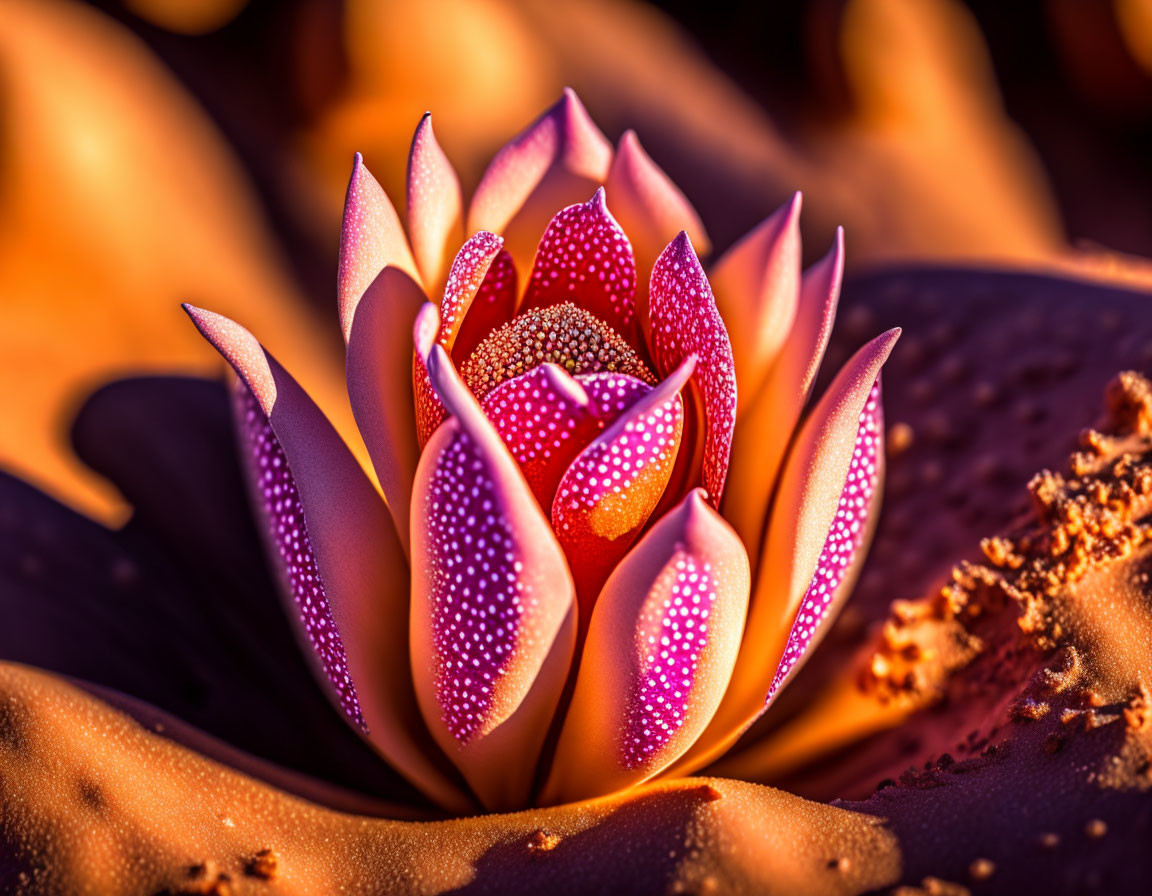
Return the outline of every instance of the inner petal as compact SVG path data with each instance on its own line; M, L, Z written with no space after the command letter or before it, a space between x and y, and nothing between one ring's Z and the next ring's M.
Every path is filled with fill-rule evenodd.
M657 379L622 336L590 312L569 302L526 311L488 335L460 367L461 376L477 398L481 399L502 383L521 375L543 363L553 363L572 375L605 372L625 374L651 384Z
M571 463L601 431L652 389L647 383L626 374L604 373L586 374L574 379L554 364L546 363L493 389L482 401L483 410L518 463L536 498L545 510L549 510L559 482Z

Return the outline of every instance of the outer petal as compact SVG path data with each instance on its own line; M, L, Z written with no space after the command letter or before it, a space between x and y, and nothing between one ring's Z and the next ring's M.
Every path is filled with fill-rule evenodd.
M468 214L468 232L484 229L502 233L518 266L526 269L542 232L556 210L580 201L605 181L613 158L611 145L592 121L574 92L566 87L560 100L525 131L511 141L492 160L475 192Z
M764 388L750 401L751 407L741 417L736 429L729 471L730 486L725 495L722 512L747 545L758 545L762 537L771 495L786 450L801 412L808 399L828 343L836 313L844 262L843 231L839 229L832 250L804 275L796 318L786 344L769 374Z
M233 367L242 382L240 430L249 456L252 492L266 522L274 566L281 571L292 596L292 615L339 703L385 757L420 788L447 807L460 808L468 804L446 774L434 765L434 749L424 736L405 665L406 645L400 621L406 614L403 553L385 507L362 469L310 398L246 330L224 317L185 306L196 327Z
M683 425L683 404L679 394L695 370L695 357L690 355L670 377L634 404L574 460L559 483L551 508L552 526L570 562L580 599L582 620L587 620L601 585L648 520L665 491L675 463Z
M574 589L564 556L519 469L440 345L432 347L427 362L433 383L453 417L436 431L420 459L412 508L413 560L411 635L413 672L420 709L436 740L459 767L481 800L489 807L524 805L530 792L538 756L570 668L576 629Z
M747 627L731 685L712 724L676 771L698 767L726 750L764 710L769 693L781 683L776 675L787 675L802 653L813 648L848 591L852 577L844 574L858 565L867 534L875 522L875 506L883 470L877 381L882 367L900 333L892 329L863 346L838 374L797 437L784 470L763 547L765 560L754 582Z
M426 301L423 290L399 268L387 267L373 281L358 304L347 346L346 361L348 392L356 422L366 445L400 539L407 554L409 546L409 511L412 483L419 455L413 409L414 405L413 380L410 360L412 327L417 314Z
M718 312L708 280L686 233L682 232L661 254L652 272L650 295L650 311L653 353L660 373L665 376L689 354L698 354L695 382L699 385L706 422L703 469L703 483L714 505L719 504L723 491L736 418L737 390L732 350L725 324Z
M658 256L680 231L686 231L701 254L707 255L711 249L710 240L693 206L676 185L642 148L635 132L628 129L619 140L606 183L615 216L631 242L637 271L650 272ZM642 277L638 287L637 304L638 316L642 323L647 324L647 279Z
M414 135L408 162L406 192L408 228L414 257L422 279L432 293L436 292L443 278L448 253L463 241L463 198L459 180L453 167L436 140L432 126L431 113L425 113Z
M628 238L607 208L604 189L600 188L588 202L563 209L553 217L539 244L522 305L525 310L570 301L592 313L622 334L631 333L635 314L636 267Z
M729 328L737 378L744 401L743 408L748 409L766 379L771 365L792 329L800 290L801 244L799 225L801 194L797 192L789 203L778 210L728 250L710 270L709 277L722 316Z
M398 216L386 194L363 163L358 152L354 158L353 170L348 187L341 230L338 273L338 297L341 325L346 342L350 336L356 307L365 291L385 266L395 266L419 280L419 275Z
M654 527L613 572L597 602L581 662L577 684L544 793L544 803L567 801L595 793L610 792L642 782L675 760L704 729L719 704L735 663L746 611L750 580L748 558L735 532L709 506L702 490L696 489Z

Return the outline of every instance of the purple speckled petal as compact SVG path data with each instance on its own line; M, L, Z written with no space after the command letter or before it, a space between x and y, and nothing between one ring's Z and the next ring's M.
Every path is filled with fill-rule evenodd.
M462 812L470 805L429 736L414 694L409 662L407 632L395 623L408 613L407 564L387 507L350 450L305 391L242 327L222 316L184 306L198 329L231 365L246 389L238 406L240 433L251 450L244 459L254 505L265 518L264 530L272 564L282 575L286 608L295 624L302 646L331 697L366 733L366 737L398 770L440 804ZM249 414L257 409L264 422Z
M817 567L792 626L786 647L766 697L765 706L771 703L777 693L799 669L811 648L818 642L838 590L863 544L880 476L880 456L883 444L883 412L880 395L880 380L877 378L862 412L849 470L835 515L817 562Z
M653 269L649 294L652 350L660 374L666 376L690 354L696 354L699 359L694 380L699 386L706 423L703 463L703 484L714 506L718 506L722 497L735 425L737 405L737 386L731 345L725 325L718 311L708 280L686 233L682 232L659 256Z
M602 186L588 202L567 207L555 215L540 241L522 305L524 310L570 301L590 311L623 335L630 333L635 314L636 269L631 246L624 232L608 210Z
M575 638L574 589L564 556L525 479L495 429L456 372L446 351L439 344L428 349L427 364L431 381L452 416L429 440L417 471L412 508L412 667L418 701L430 730L487 806L520 805L530 790L534 765L568 672Z
M341 709L361 730L368 731L348 666L343 642L335 625L309 537L298 490L281 446L251 390L238 379L235 390L238 417L242 425L242 438L249 452L255 481L254 486L263 503L262 510L281 562L280 570L297 609L304 632L337 696Z
M710 640L710 619L717 596L717 586L711 563L680 552L664 571L652 591L659 596L646 604L638 620L637 632L641 654L641 663L628 698L621 761L626 769L635 769L649 762L683 726L703 653Z
M747 605L750 577L747 556L736 534L707 502L702 489L693 490L652 527L616 567L597 600L588 631L572 701L559 738L556 755L542 795L546 803L566 801L634 785L658 773L679 757L705 728L721 700L737 656Z
M765 710L768 690L778 691L806 660L851 589L876 514L867 503L879 500L883 466L879 380L881 368L899 337L899 329L886 332L864 345L845 364L796 433L777 487L769 523L760 551L761 564L754 572L751 601L740 652L725 698L708 729L671 772L685 775L723 754ZM790 645L787 668L779 669ZM876 477L870 484L860 476Z

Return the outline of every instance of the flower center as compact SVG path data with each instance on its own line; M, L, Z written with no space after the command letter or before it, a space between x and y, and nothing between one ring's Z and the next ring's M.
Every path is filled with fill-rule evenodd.
M460 367L461 376L476 397L482 399L497 386L544 363L555 363L572 375L605 371L626 374L653 385L657 380L631 346L607 324L589 312L569 302L546 307L533 309L519 315L487 336Z

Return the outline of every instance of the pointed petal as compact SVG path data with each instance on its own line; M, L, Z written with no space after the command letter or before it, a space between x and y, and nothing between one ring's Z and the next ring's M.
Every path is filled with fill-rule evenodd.
M616 568L596 603L571 706L566 717L543 798L546 803L569 801L638 784L674 761L704 729L719 704L736 659L748 598L750 577L747 556L737 536L708 504L702 490L696 489L655 525Z
M484 282L491 265L501 251L504 240L494 234L481 231L468 240L460 249L452 265L440 304L437 321L436 341L451 352L462 323ZM414 392L418 442L421 447L426 443L432 432L444 418L445 412L429 381L421 359L427 354L418 350L414 362Z
M680 231L686 231L701 254L707 255L711 250L710 240L693 206L676 185L643 149L635 132L629 129L620 137L605 186L617 220L631 242L637 270L643 274L650 272L659 254ZM641 277L642 285L646 292L647 278ZM642 317L644 310L638 303L638 311Z
M719 504L723 492L736 417L737 388L731 343L724 321L720 316L707 278L686 233L682 231L659 257L652 272L650 292L650 310L653 352L659 373L666 376L689 354L699 355L694 381L699 386L706 423L703 471L703 483L714 506Z
M494 157L476 190L468 214L468 232L484 229L503 234L518 266L526 270L541 234L556 211L581 200L605 182L611 163L613 148L593 122L574 92L566 87L560 100L527 129L511 141Z
M564 556L526 481L471 393L457 375L444 348L432 346L426 363L438 393L453 416L435 432L425 449L418 469L413 501L412 666L420 709L437 742L457 765L486 807L523 806L532 786L537 759L570 668L575 636L575 594Z
M400 539L407 554L409 543L409 511L412 483L419 455L413 413L414 399L410 360L412 326L418 312L426 301L423 291L405 272L393 267L386 267L367 289L357 307L347 346L346 362L348 393L357 424L366 445Z
M587 203L569 206L555 215L540 241L522 305L523 310L548 306L568 301L588 310L622 334L630 334L635 316L634 300L636 281L636 268L628 238L607 208L604 189L600 187Z
M519 296L518 285L518 273L511 256L505 249L501 249L491 263L481 285L468 309L457 333L452 352L455 358L466 360L489 333L504 325L514 317Z
M835 514L800 606L796 614L780 661L765 699L765 709L799 669L822 638L849 589L840 587L852 578L849 573L862 557L861 550L870 526L874 524L883 465L883 417L880 379L878 375L860 415L854 450Z
M551 510L552 527L570 562L578 592L582 619L588 620L594 600L608 574L631 545L664 494L677 454L683 423L683 403L679 394L695 369L695 356L690 356L670 377L631 406L572 462L557 487Z
M696 768L723 752L762 714L789 644L793 647L786 676L804 650L813 647L848 591L875 518L874 508L883 466L877 379L900 331L892 329L863 346L845 365L807 419L788 456L762 549L765 558L754 582L748 620L737 665L722 706L690 756L677 766L677 773ZM816 601L811 610L806 607L806 600ZM847 520L847 533L839 525Z
M273 564L281 573L292 601L289 607L312 657L345 714L362 727L372 744L412 782L445 806L466 806L467 801L430 757L435 755L422 727L405 665L406 643L396 621L406 614L404 555L385 507L361 467L306 393L245 329L220 315L184 306L202 335L224 356L239 377L238 412L253 496L266 524Z
M408 226L413 254L423 282L433 293L442 281L447 260L446 255L463 241L463 196L456 172L435 138L430 113L425 113L414 135L408 161L406 192Z
M784 347L770 371L764 387L750 402L751 406L741 417L736 428L729 471L729 487L722 505L722 513L738 532L746 545L758 545L763 535L771 494L777 480L781 463L801 412L807 402L829 339L836 314L844 263L843 231L839 229L832 249L823 259L804 274L796 318Z
M346 197L341 230L338 271L338 297L341 326L346 342L350 335L356 307L362 295L384 267L390 265L397 267L419 280L419 276L406 237L395 209L380 185L364 165L358 152L355 157Z
M516 461L542 507L550 510L558 484L572 462L606 426L652 389L640 380L620 374L591 374L575 379L555 364L546 363L493 389L482 401L482 407Z
M485 281L491 265L503 248L503 239L491 232L479 231L467 240L458 252L452 264L440 303L441 323L438 342L451 352L463 320Z
M799 224L801 194L797 192L789 202L751 231L723 255L708 273L720 312L729 329L737 376L746 409L751 407L751 400L759 393L773 361L790 333L796 312L800 285L801 246Z

